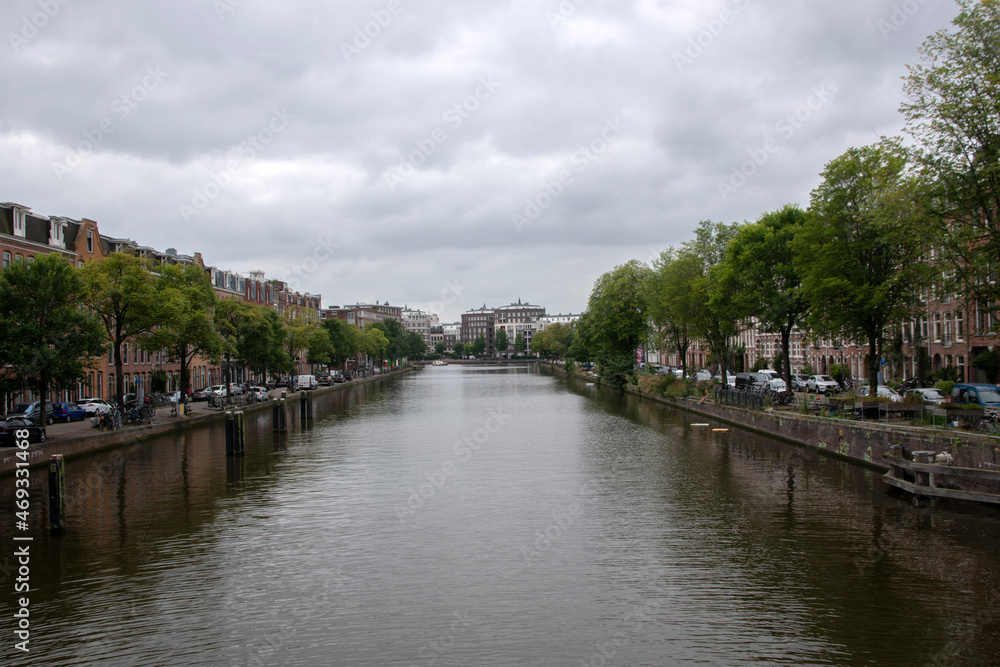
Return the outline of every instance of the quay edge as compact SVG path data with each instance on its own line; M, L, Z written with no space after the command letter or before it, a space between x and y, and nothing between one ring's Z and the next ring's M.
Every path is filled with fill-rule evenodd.
M874 469L884 473L890 469L884 455L892 445L900 445L906 451L930 450L951 453L956 467L1000 471L1000 438L953 430L869 422L859 422L780 411L764 412L700 401L694 398L676 399L643 393L634 387L627 387L624 392L638 397L785 441L813 451ZM601 384L594 378L577 373L572 376L579 380ZM564 374L565 370L556 365L544 364L545 368Z
M204 427L226 419L226 410L214 410L210 413L179 419L172 419L147 425L125 427L114 431L95 431L86 435L64 439L49 438L43 443L32 443L27 450L29 468L47 466L52 455L60 454L67 459L134 444L157 437ZM367 377L349 382L320 387L311 392L316 396L336 391L341 391L413 370L410 366L384 374ZM5 447L0 450L0 477L12 475L17 468L16 464L19 460L16 447ZM269 401L240 407L246 414L271 409L272 405ZM286 400L289 406L298 403L301 395L297 392L287 394ZM295 416L298 412L289 414Z

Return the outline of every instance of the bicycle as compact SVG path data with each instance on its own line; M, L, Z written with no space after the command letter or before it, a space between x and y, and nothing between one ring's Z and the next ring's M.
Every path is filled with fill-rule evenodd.
M992 413L985 416L978 422L976 429L977 433L987 435L996 436L1000 436L1000 413Z

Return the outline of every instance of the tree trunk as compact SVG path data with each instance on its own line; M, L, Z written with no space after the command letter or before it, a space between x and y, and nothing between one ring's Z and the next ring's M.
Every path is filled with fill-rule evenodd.
M122 342L120 337L115 340L114 347L115 379L115 389L116 393L115 400L120 410L124 413L124 394L123 389L124 385L123 374L123 361L121 353Z
M782 353L782 367L781 371L786 384L786 390L792 390L791 375L790 352L790 340L791 326L784 327L780 330Z
M869 376L869 396L874 399L877 395L879 360L877 345L877 337L869 334L868 344L869 348L869 352L867 356L867 360Z

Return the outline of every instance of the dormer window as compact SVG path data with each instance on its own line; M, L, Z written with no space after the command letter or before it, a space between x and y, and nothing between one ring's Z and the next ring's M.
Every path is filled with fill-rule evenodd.
M64 223L52 220L50 222L50 242L49 240L50 246L65 247L63 231L64 231Z
M22 237L22 238L26 237L26 232L25 211L21 209L15 208L13 210L13 232L14 236Z
M87 246L87 253L94 253L94 229L88 229L86 238Z

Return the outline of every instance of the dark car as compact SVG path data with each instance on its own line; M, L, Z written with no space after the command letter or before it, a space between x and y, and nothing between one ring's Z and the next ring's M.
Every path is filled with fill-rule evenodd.
M31 419L18 417L10 417L5 420L0 421L0 446L11 447L16 447L18 431L28 431L28 442L44 442L46 438L45 428L37 425Z
M31 420L35 423L40 423L41 409L41 401L34 401L16 404L12 410L6 416L7 418L16 417L25 418ZM48 405L46 411L46 423L50 425L54 422L51 409L51 405Z
M770 376L757 372L742 372L735 375L735 386L740 387L748 387L761 388L768 387L771 379Z

